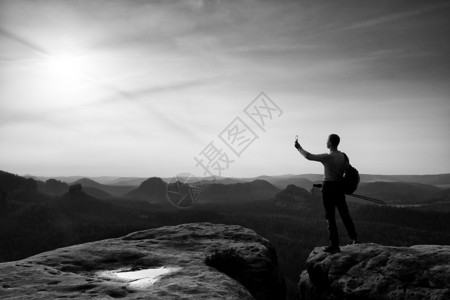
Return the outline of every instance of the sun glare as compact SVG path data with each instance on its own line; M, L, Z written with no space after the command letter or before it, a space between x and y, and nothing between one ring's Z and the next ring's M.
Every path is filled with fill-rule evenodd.
M65 54L63 55L53 55L46 58L42 65L43 69L43 78L50 89L61 92L70 92L82 89L93 84L89 79L89 75L91 65L86 57L74 55Z
M47 59L47 66L50 72L54 73L60 76L72 76L81 75L82 72L81 61L79 58L72 56L65 55L63 56L53 56Z
M66 55L55 56L50 57L46 59L45 64L45 68L51 78L57 82L65 81L67 84L74 83L77 81L82 79L85 66L85 63L81 57Z

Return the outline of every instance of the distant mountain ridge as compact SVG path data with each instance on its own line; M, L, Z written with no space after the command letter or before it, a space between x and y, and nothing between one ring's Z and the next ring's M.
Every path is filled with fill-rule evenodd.
M286 188L275 195L274 204L280 206L292 209L299 209L307 207L313 205L315 200L313 195L305 189L294 185L288 185Z
M216 183L229 184L246 182L250 182L258 179L265 180L280 188L284 188L291 183L305 188L305 185L323 180L323 174L286 174L284 175L263 175L255 177L222 177L218 176L214 178L210 177L196 177L202 183ZM379 181L390 182L403 182L427 184L442 187L450 187L450 173L422 175L389 175L367 174L361 173L361 182L375 182ZM82 179L87 178L104 185L132 186L136 187L149 178L141 177L124 177L102 176L93 177L87 176L61 176L49 177L28 175L24 175L25 178L32 178L36 180L45 181L49 179L54 179L69 183L73 183ZM164 182L170 182L173 178L161 177Z
M450 185L450 174L422 175L377 175L361 174L361 182L355 194L362 195L379 199L391 205L418 205L449 201L450 190L442 188ZM235 178L223 177L213 178L209 177L197 178L196 186L202 186L204 191L200 202L250 201L261 199L274 199L275 195L291 184L308 191L312 188L313 183L321 182L322 175L316 174L305 174L297 175L287 174L289 175L271 176L264 175L253 178ZM74 182L82 184L86 193L98 199L106 199L114 197L134 198L152 202L162 202L153 198L164 199L162 190L167 188L168 178L152 177L158 180L160 187L150 184L148 179L142 182L138 187L130 186L104 185L89 178L81 178ZM44 192L51 195L60 195L69 188L67 183L52 179L44 183L38 182L38 191ZM365 201L349 198L359 203L367 204ZM133 181L132 177L126 180Z
M383 200L389 204L422 204L427 201L435 198L442 193L442 189L432 185L417 183L395 182L372 182L368 183L364 183L359 186L355 193Z
M248 182L229 184L213 183L200 186L204 189L204 195L201 201L209 202L238 201L268 200L272 198L281 190L267 181L258 179Z
M53 196L60 196L67 192L69 189L69 185L66 183L59 180L53 179L49 179L44 182L42 181L37 181L37 190L42 193Z
M87 179L93 180L97 183L105 185L133 186L138 186L144 181L149 178L145 177L126 177L104 176L45 176L38 176L27 174L22 176L26 178L31 178L37 181L46 181L50 179L53 179L70 184L74 183L80 180Z
M79 183L84 187L94 188L94 189L103 191L113 196L118 197L123 196L135 188L134 186L125 186L107 185L96 182L96 181L89 178L83 178L73 182L75 183Z
M445 173L443 174L419 175L378 175L362 174L360 179L364 182L385 181L417 183L438 186L443 186L447 185L450 186L450 173Z
M140 186L130 191L125 195L126 197L135 198L146 201L159 203L166 201L167 193L167 183L162 180L161 178L157 177L152 177L142 182Z

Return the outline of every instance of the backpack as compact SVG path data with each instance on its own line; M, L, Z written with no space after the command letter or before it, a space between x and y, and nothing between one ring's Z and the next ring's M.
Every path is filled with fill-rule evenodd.
M344 153L345 159L349 164L348 168L346 169L344 174L343 181L344 192L346 195L350 195L354 193L356 190L360 181L360 176L358 170L352 166L350 164L348 156Z

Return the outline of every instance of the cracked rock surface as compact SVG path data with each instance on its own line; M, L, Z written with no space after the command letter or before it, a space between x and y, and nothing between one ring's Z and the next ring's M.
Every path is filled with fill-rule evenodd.
M450 299L450 246L432 245L420 245L409 247L393 247L374 244L357 244L340 248L342 253L328 254L317 248L312 251L307 261L307 269L301 274L299 286L300 299L324 299L328 300L347 299L387 299L391 300L406 299L410 300L423 299L430 299L439 300Z
M193 223L163 227L136 232L123 237L99 241L62 248L36 255L23 260L0 263L0 299L61 299L65 298L84 299L112 299L116 298L137 299L282 299L284 291L284 283L278 272L275 251L268 241L249 229L238 226L206 223ZM214 251L233 247L245 260L244 276L259 284L246 287L234 279L205 264L205 257ZM162 267L174 270L161 275L151 284L133 284L133 280L99 275L116 271L146 273L141 270L158 269Z

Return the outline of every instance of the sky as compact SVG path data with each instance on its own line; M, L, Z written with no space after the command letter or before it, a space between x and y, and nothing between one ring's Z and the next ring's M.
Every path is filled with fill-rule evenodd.
M293 147L296 135L303 148L313 153L325 153L327 136L333 132L341 136L340 150L346 153L355 167L363 174L434 174L450 172L449 139L450 117L450 1L380 0L294 0L162 0L156 1L76 0L0 0L0 169L21 175L30 174L42 176L156 176L167 177L186 172L199 176L249 177L267 175L322 173L324 168L318 163L305 160Z

